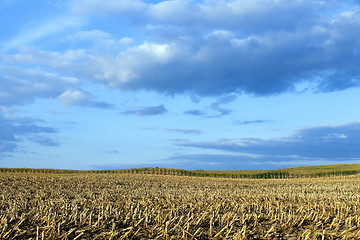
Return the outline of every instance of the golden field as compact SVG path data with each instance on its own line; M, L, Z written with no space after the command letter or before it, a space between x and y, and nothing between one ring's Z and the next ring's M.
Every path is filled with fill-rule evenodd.
M0 172L0 239L293 239L360 239L360 175L314 178L272 179L238 179L121 173L56 173Z

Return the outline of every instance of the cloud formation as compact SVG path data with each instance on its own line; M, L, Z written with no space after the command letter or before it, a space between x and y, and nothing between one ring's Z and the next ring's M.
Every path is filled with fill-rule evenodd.
M246 125L253 124L268 123L272 121L266 120L250 120L248 121L234 121L234 124L237 125Z
M5 153L10 153L16 150L22 140L25 139L32 141L44 146L57 146L60 144L50 136L57 133L57 129L50 127L45 127L37 125L38 120L29 118L23 119L5 119L0 113L0 157Z
M176 168L195 170L195 169L210 170L241 170L245 169L249 170L256 169L264 170L275 169L280 169L301 166L326 165L335 164L354 163L358 163L358 160L347 160L345 161L341 159L333 160L335 159L324 159L302 158L294 156L288 157L274 157L270 158L265 156L256 156L256 157L237 154L177 154L165 159L164 159L155 166L167 167L171 166L172 167L176 166Z
M147 116L155 115L159 115L163 114L167 112L167 109L162 105L158 105L160 106L154 106L146 107L134 110L132 110L124 112L124 114L130 115Z
M214 102L209 105L206 109L202 110L197 109L189 110L185 111L184 114L196 116L198 116L210 118L214 118L223 116L228 115L232 113L231 109L224 108L223 105L230 103L236 100L237 96L234 94L230 94L232 95L224 95L220 97Z
M113 105L104 102L100 102L92 100L93 97L90 94L80 90L68 90L66 91L60 95L58 97L63 105L68 107L77 105L80 106L90 107L108 109L113 108Z
M35 50L8 56L12 64L23 63L49 68L60 76L68 76L80 79L87 79L116 88L127 90L149 90L169 94L192 94L206 96L216 96L233 93L238 94L244 93L259 96L268 96L296 90L299 85L307 85L315 92L337 91L360 86L360 71L358 67L360 62L360 7L356 1L296 1L276 0L195 1L180 1L176 0L153 3L142 1L85 1L75 0L69 2L73 15L90 16L97 15L98 20L105 19L108 15L120 17L133 26L137 35L147 34L149 38L136 41L127 41L128 45L118 44L125 39L132 39L131 36L115 37L116 32L107 32L96 29L75 33L71 41L82 41L86 39L106 39L106 44L99 46L99 41L95 41L88 48L74 49L69 48L63 52L39 51Z
M78 87L80 80L75 77L62 76L62 75L47 71L41 68L29 68L0 63L0 106L4 107L7 106L22 105L33 102L35 99L40 98L59 99L62 105L67 106L73 106L77 105L89 107L103 108L107 109L113 107L113 105L102 101L96 101L94 97L89 93L78 89ZM15 56L6 56L7 61L11 59L16 59L20 63L36 56L23 56L15 55ZM52 57L46 54L43 60L45 62L47 57ZM57 65L62 65L60 60L60 61L55 64Z
M201 131L196 129L182 128L167 128L163 130L174 132L177 132L185 134L193 134L197 135L202 133Z
M325 126L303 129L298 131L293 136L272 139L250 138L228 139L222 139L217 141L205 142L176 142L177 145L189 147L208 149L213 149L236 153L252 154L270 159L286 158L309 159L346 160L360 160L360 152L358 147L360 143L360 122L336 126Z
M55 98L69 87L74 85L77 81L77 79L70 77L60 77L55 74L44 71L40 69L28 69L19 67L0 64L0 86L1 84L0 93L0 106L22 105L31 102L37 98Z
M202 131L198 130L199 129L185 128L166 128L148 127L141 127L141 129L148 130L162 130L170 132L180 133L187 134L195 135L202 134Z
M185 111L184 113L189 115L198 116L205 116L206 114L206 112L201 110L187 110L189 111Z

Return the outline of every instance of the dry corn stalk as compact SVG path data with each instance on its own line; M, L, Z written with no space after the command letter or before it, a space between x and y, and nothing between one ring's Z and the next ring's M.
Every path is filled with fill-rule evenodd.
M241 239L360 239L360 176L307 179L271 179L273 180L202 178L177 176L121 174L117 173L102 174L84 173L69 174L9 173L0 173L0 239L157 239L214 239L218 238Z

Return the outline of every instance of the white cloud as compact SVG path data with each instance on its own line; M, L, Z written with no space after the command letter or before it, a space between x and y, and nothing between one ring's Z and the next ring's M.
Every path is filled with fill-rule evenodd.
M138 55L142 55L142 56L147 58L150 60L155 61L161 63L165 63L170 60L173 55L173 52L171 46L167 44L161 44L149 43L145 42L145 43L135 48L130 51Z
M55 74L47 72L41 69L29 69L6 65L0 65L1 74L0 75L0 105L9 106L23 104L30 102L39 97L52 98L58 95L70 86L73 86L75 80L70 77L62 77Z
M95 98L88 93L80 90L67 90L61 94L57 97L61 102L62 105L68 107L75 106L79 106L92 107L108 109L113 107L112 105L104 102L100 102L93 100Z
M120 44L125 46L130 45L134 42L134 39L127 37L125 37L119 40L119 42Z
M108 33L100 30L98 30L94 29L96 30L86 31L80 31L68 37L68 39L73 40L79 41L84 40L90 40L96 42L101 40L105 40L111 38L111 34Z
M86 69L85 65L88 60L93 57L85 50L79 49L73 50L69 49L64 51L63 53L38 50L30 48L20 48L21 52L13 55L8 54L4 55L3 59L6 63L16 65L20 64L23 65L28 65L35 66L39 69L41 67L50 68L53 72L57 72L59 76L60 75L67 76L62 79L75 84L79 82L79 78L77 77L79 73Z
M120 53L114 58L112 57L106 56L88 57L81 68L89 71L82 71L88 78L102 82L112 87L122 87L125 83L133 81L140 77L144 77L144 71L158 64L165 64L172 59L172 57L176 56L176 48L167 44L144 43L138 46L131 47Z
M327 134L329 135L323 137L326 139L329 139L330 140L334 138L337 139L335 138L341 139L345 139L348 137L344 134L334 133L330 133L332 134Z
M81 91L77 90L70 90L66 91L57 97L61 100L61 103L65 106L70 106L77 105L86 101L89 99L89 95Z

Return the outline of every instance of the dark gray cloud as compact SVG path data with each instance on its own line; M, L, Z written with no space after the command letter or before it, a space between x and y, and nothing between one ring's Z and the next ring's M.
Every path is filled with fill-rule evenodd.
M172 132L174 132L186 134L193 134L197 135L198 134L202 134L202 131L198 130L199 129L185 128L165 128L149 127L143 127L140 129L149 130L162 130Z
M185 111L184 113L189 115L198 116L202 116L206 115L206 112L201 110L187 110L189 111Z
M231 95L225 95L219 98L218 100L211 104L211 109L217 112L217 114L212 116L222 116L230 114L232 111L233 110L227 109L222 107L222 105L230 103L236 100L237 96L233 94Z
M274 156L270 158L266 156L250 156L235 154L183 154L177 153L172 156L167 158L140 164L134 164L130 163L126 164L112 164L92 165L89 169L125 169L129 168L152 167L175 168L179 169L196 170L198 169L203 170L253 170L257 169L264 170L278 169L302 166L338 164L351 163L358 163L358 160L336 159L338 160L328 159L323 159L301 158L295 156L289 157Z
M105 152L108 154L118 154L122 152L118 150L117 150L109 150Z
M209 118L215 118L227 115L232 113L233 111L229 109L222 108L218 108L214 109L215 108L208 110L189 110L184 112L184 114L195 116L199 116Z
M50 127L44 127L38 125L34 122L41 121L36 119L32 120L31 118L21 119L11 119L13 120L5 119L1 114L0 116L0 156L6 153L10 153L16 150L19 145L24 138L37 143L44 146L57 146L60 144L52 138L50 136L57 133L57 129Z
M215 102L211 104L211 107L215 109L219 109L221 105L233 102L234 101L237 99L237 95L233 94L231 95L225 95L218 98Z
M20 124L22 125L17 125L12 127L13 132L17 135L19 135L23 133L55 133L58 131L54 128L50 127L43 127L33 124Z
M184 112L184 114L195 116L199 116L209 118L215 118L231 114L233 111L229 109L221 108L211 108L213 109L203 110L189 110Z
M185 134L199 134L203 133L199 130L195 129L178 128L177 128L167 128L163 130L174 132L177 132Z
M39 144L43 146L49 146L51 147L60 146L59 142L55 140L52 138L41 135L35 135L31 136L28 136L28 139Z
M109 109L114 109L114 104L107 103L103 101L90 101L85 105L87 106L96 108Z
M237 125L244 125L253 124L268 123L272 121L266 120L250 120L248 121L234 121L234 124Z
M130 115L147 116L155 115L159 115L163 114L167 112L167 109L162 105L158 105L160 106L155 106L140 108L142 109L132 110L124 112L124 114Z
M234 111L223 107L223 105L230 103L236 100L237 96L238 95L232 94L229 95L223 95L217 98L215 102L211 103L210 106L207 107L203 110L196 109L192 110L185 111L184 114L196 116L200 116L210 118L214 118L224 116L232 113Z
M360 152L359 148L360 140L360 123L353 123L339 126L324 126L304 129L291 136L273 139L248 138L230 139L223 139L218 141L206 142L176 142L177 145L189 147L223 150L228 152L252 154L264 156L269 158L288 157L309 158L313 159L344 160L352 160L356 159L360 160Z

